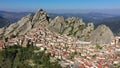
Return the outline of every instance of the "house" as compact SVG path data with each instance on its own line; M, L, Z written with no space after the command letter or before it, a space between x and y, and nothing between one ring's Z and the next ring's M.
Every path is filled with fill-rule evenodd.
M117 36L111 41L111 45L115 45L120 44L120 37L118 36Z

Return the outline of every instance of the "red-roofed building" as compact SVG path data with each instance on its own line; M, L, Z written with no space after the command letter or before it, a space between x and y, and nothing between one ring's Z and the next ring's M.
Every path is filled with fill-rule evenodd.
M86 60L84 63L85 66L90 66L90 65Z

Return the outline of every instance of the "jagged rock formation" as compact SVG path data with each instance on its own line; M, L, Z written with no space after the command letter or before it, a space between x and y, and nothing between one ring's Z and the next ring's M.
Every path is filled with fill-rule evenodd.
M101 40L105 42L103 43L110 43L111 39L113 38L113 34L109 28L104 25L100 26L94 31L94 24L92 23L85 24L82 19L76 18L78 17L73 17L65 19L64 17L60 16L58 16L52 20L46 12L41 9L36 13L34 14L30 14L24 17L19 21L16 23L14 23L8 26L9 27L1 28L0 31L0 37L11 37L20 35L24 35L31 30L35 28L40 27L39 24L43 23L44 24L44 28L48 28L50 31L55 32L59 34L64 34L68 36L72 36L77 38L81 40L90 41L94 42L93 43L97 41L98 44L99 42L100 44Z
M82 38L82 40L85 40L86 37L90 35L88 34L92 33L90 32L94 30L94 26L93 23L88 23L88 25L85 24L82 19L81 19L74 17L69 18L65 19L64 18L64 17L57 16L56 18L52 20L48 27L51 31L54 31L61 34L67 34L69 36L74 36L80 38Z
M54 18L48 26L48 28L52 31L58 32L58 33L62 32L66 25L64 17L60 16L56 16L58 17Z
M40 24L39 23L45 22L44 23L48 24L49 20L48 22L49 18L46 12L41 9L39 10L38 11L36 14L30 14L24 17L16 23L14 23L10 25L7 27L5 28L7 29L2 30L1 28L0 31L1 29L1 34L7 37L9 37L13 35L17 36L18 35L23 35L27 33L27 32L33 28L38 27L36 26Z
M37 14L36 12L32 20L33 28L36 27L38 26L36 25L40 25L38 24L43 22L47 25L49 23L50 19L49 15L44 11L41 9L39 10L38 10Z
M92 33L89 39L89 41L90 41L95 44L109 44L114 37L114 36L112 32L109 27L108 27L105 25L99 25L96 30Z
M91 31L95 30L94 29L94 25L93 24L89 24L87 25L82 21L84 20L74 17L73 17L65 19L64 17L60 16L58 16L52 20L51 20L49 16L46 12L41 9L36 13L34 14L30 14L25 17L24 17L19 21L16 23L12 24L5 29L1 32L2 34L3 35L7 37L9 37L13 35L17 36L18 35L23 35L27 33L27 32L33 28L38 27L39 24L41 23L45 23L47 27L48 28L52 31L57 32L55 33L65 34L69 36L74 36L78 38L82 38L82 40L85 40L87 36L88 37L90 35Z
M7 28L6 29L5 34L3 35L8 36L14 34L14 35L18 34L22 35L26 33L27 31L31 29L32 26L31 21L31 20L33 16L34 15L31 14L27 15L27 16L22 18L21 20L16 23L12 24Z

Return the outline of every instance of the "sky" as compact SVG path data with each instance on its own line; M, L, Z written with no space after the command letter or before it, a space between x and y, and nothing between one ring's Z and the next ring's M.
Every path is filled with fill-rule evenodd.
M0 10L13 11L34 11L40 9L40 8L51 11L54 10L97 10L95 9L100 10L113 9L111 10L115 9L116 10L120 9L120 0L0 0Z

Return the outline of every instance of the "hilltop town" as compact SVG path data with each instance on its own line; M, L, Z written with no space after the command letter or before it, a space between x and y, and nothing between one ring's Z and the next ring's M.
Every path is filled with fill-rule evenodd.
M27 44L35 45L34 46L39 48L39 50L34 50L34 52L44 51L46 48L46 52L51 54L51 55L55 57L52 57L50 59L51 62L55 62L56 59L60 59L59 63L62 67L63 68L107 68L120 67L120 52L119 37L114 37L114 36L111 30L107 26L103 25L97 26L99 27L94 30L94 24L92 23L87 24L87 25L80 19L74 17L66 19L62 18L64 17L59 17L59 16L52 20L46 12L41 9L36 13L34 14L30 14L25 17L24 17L19 21L16 23L9 25L11 26L5 27L0 29L0 37L1 35L0 46L1 50L6 48L4 47L8 46L19 45L23 47L26 47ZM67 20L67 24L65 23Z

